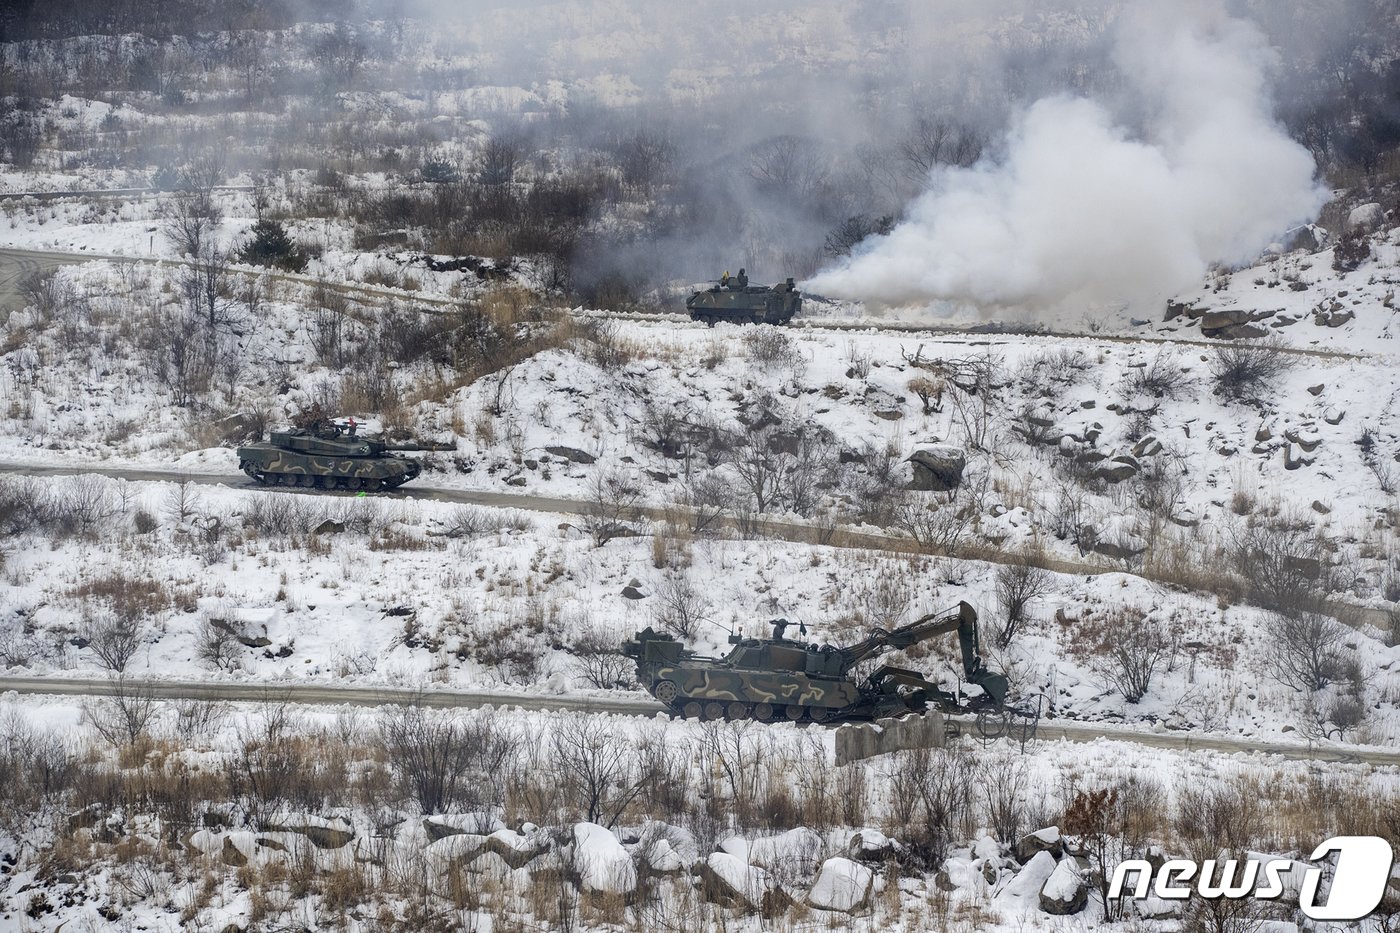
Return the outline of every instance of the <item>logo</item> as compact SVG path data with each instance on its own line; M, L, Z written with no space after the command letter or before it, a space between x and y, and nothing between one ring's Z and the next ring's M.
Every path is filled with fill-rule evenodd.
M1199 863L1183 859L1168 860L1157 869L1143 859L1126 860L1115 867L1108 894L1109 899L1123 898L1129 873L1137 874L1128 896L1141 900L1151 892L1162 899L1179 900L1188 898L1194 890L1200 897L1235 899L1250 897L1268 901L1281 897L1302 871L1301 883L1297 887L1299 907L1307 917L1316 920L1358 920L1375 911L1384 895L1395 855L1387 841L1375 836L1338 836L1326 840L1314 850L1307 861L1317 864L1336 852L1335 870L1324 903L1318 903L1324 868L1287 859L1239 859L1209 860Z

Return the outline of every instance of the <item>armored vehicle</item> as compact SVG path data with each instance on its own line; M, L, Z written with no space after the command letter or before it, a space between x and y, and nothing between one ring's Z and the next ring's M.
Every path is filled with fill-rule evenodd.
M348 430L332 421L324 420L307 427L271 432L269 441L238 448L240 469L261 484L373 491L394 488L416 477L421 469L419 462L388 452L385 442L356 436L353 424Z
M701 321L713 326L716 322L786 324L801 310L801 293L796 289L792 278L773 286L747 285L747 278L725 279L706 290L694 292L686 301L686 308L692 320Z
M864 640L848 646L818 645L783 637L789 622L776 619L772 639L745 639L731 635L732 650L724 659L696 656L675 639L647 628L623 646L624 654L636 660L638 681L675 714L688 718L775 721L841 722L866 720L912 712L923 712L931 701L947 712L1003 706L1008 686L1006 678L983 667L974 608L965 601L948 613L928 615L906 626L889 631L879 630ZM851 673L854 666L892 649L900 649L955 630L959 636L965 680L974 687L967 703L914 671L885 664L859 683Z

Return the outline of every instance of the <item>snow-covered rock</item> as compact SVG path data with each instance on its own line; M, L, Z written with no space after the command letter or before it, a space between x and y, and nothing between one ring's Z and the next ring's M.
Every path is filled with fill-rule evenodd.
M636 870L631 858L615 835L606 828L594 823L580 822L574 826L574 854L575 864L584 890L618 894L632 893L636 886Z
M746 862L727 852L715 852L697 866L697 874L701 882L702 891L709 901L750 910L757 909L767 916L779 912L791 902L791 898L782 890L770 872Z
M1059 828L1053 826L1038 830L1024 836L1016 843L1015 852L1017 860L1023 863L1030 861L1038 852L1049 852L1053 855L1058 856L1062 850L1062 841Z
M824 861L808 895L808 904L819 909L847 912L855 911L867 903L873 886L874 873L865 866L846 858L836 857Z
M1074 857L1066 857L1061 860L1044 884L1039 895L1039 905L1041 910L1052 915L1066 915L1081 912L1087 904L1088 888L1084 868Z
M1057 866L1055 857L1048 852L1038 852L1030 860L995 897L995 901L1000 907L1023 912L1028 912L1038 909L1041 890L1056 870Z
M1348 216L1345 227L1347 231L1361 231L1368 232L1378 229L1384 221L1386 212L1378 202L1370 202L1358 206L1352 209Z
M908 458L913 467L912 489L928 491L948 491L958 488L967 464L966 455L958 448L944 443L917 447Z

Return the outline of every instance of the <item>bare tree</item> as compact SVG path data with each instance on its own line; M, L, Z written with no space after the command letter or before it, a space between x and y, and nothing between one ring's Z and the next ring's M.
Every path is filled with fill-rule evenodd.
M114 689L112 694L84 706L84 718L104 740L117 750L133 748L148 736L150 726L159 710L149 689L128 684L121 676L110 681Z
M117 612L111 612L89 620L83 625L82 636L104 667L116 674L122 674L139 649L143 638L143 626L140 618Z
M582 819L612 828L629 804L638 797L650 782L650 776L642 766L643 762L629 736L614 730L604 719L586 715L570 716L561 720L550 732L551 764L557 777L577 803Z
M159 212L162 231L181 255L196 257L201 256L214 230L222 219L222 211L215 202L211 188L201 188L172 195L162 205Z
M899 145L900 154L907 164L909 173L921 181L937 166L971 166L980 158L984 144L982 137L966 127L941 117L926 116L919 119L910 133Z
M588 626L574 640L569 650L575 658L582 676L587 684L598 689L611 689L626 686L631 679L632 661L621 653L621 640L616 633L604 626L593 624Z
M1113 614L1105 625L1099 652L1092 665L1108 686L1122 694L1129 703L1137 703L1146 695L1154 679L1174 662L1178 647L1178 639L1159 618L1134 608L1125 608Z
M600 547L624 532L642 495L640 485L630 473L615 469L599 470L590 482L586 513L584 517L585 525L596 546Z
M217 670L228 672L238 670L241 666L240 642L233 626L224 620L205 617L202 621L196 636L196 655L199 659Z
M1003 648L1008 646L1020 630L1026 619L1026 611L1030 603L1051 592L1051 576L1047 571L1033 564L1031 554L1023 552L997 568L994 580L994 590L1002 611L1001 625L997 633L999 643Z
M496 186L508 184L514 181L518 163L522 154L523 147L519 141L511 137L496 135L487 140L483 147L479 162L478 179L483 185Z
M464 722L452 713L428 711L419 701L398 707L387 708L380 716L378 737L406 793L416 800L424 814L441 813L458 806L473 807L498 804L504 799L505 782L509 779L510 765L518 749L518 739L489 714L476 716Z
M1251 600L1262 606L1291 614L1315 608L1319 598L1323 577L1323 561L1329 552L1326 542L1305 515L1284 514L1271 518L1257 517L1236 526L1227 526L1226 535L1227 546L1236 571L1245 583Z
M1315 692L1340 679L1346 671L1346 643L1351 634L1346 626L1329 616L1313 612L1275 614L1266 653L1270 672L1279 682L1299 692Z
M192 312L204 318L210 331L226 323L227 313L232 303L228 296L229 253L210 238L199 245L192 261L181 273L181 287L185 300Z
M653 597L656 601L656 621L664 629L681 638L690 638L695 635L700 624L707 619L712 608L701 589L697 587L689 574L681 569L667 574L659 585Z
M791 458L773 450L768 431L746 434L736 445L732 467L751 496L755 511L760 514L771 511L779 500L791 462Z

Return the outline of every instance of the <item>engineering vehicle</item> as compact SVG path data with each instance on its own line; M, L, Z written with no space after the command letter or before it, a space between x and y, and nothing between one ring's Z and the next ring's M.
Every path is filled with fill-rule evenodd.
M693 292L686 302L686 308L692 320L703 322L713 326L716 322L786 324L801 310L802 298L791 277L783 283L772 286L737 284L739 280L733 279L713 285L709 289Z
M674 638L646 628L623 646L623 653L636 661L638 682L675 713L686 718L832 722L859 721L924 711L930 702L947 712L1003 707L1008 685L1005 677L983 667L974 608L965 601L948 613L928 615L906 626L888 631L881 630L850 646L819 645L784 638L787 620L775 620L772 639L746 639L731 635L732 651L724 658L699 657ZM959 637L965 680L976 687L971 702L965 703L912 670L884 665L859 684L850 673L858 663L956 630Z
M353 427L348 430L327 418L306 427L271 432L269 440L239 448L237 452L241 469L260 484L372 491L395 488L419 475L421 468L419 462L389 452L384 442L356 436Z

